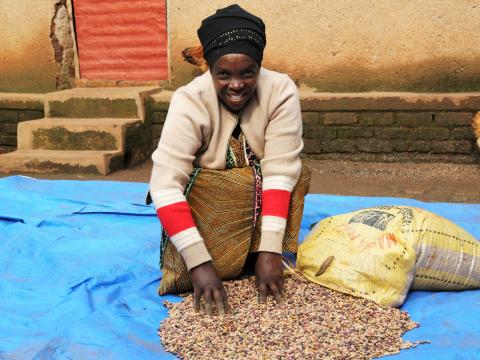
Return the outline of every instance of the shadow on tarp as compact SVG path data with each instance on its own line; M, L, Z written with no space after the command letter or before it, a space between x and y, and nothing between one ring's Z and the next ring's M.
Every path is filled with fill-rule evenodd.
M156 294L159 279L158 260L160 226L153 208L143 204L148 184L105 181L82 181L40 180L19 176L0 178L0 359L174 359L173 355L166 353L160 343L156 333L160 321L167 316L167 310L162 304L163 300L178 301L179 297L169 296L159 298ZM448 292L412 292L403 307L422 326L409 332L403 337L407 340L430 340L431 343L401 352L391 359L480 359L480 291ZM308 194L300 238L306 235L310 224L329 216L377 205L409 205L422 207L452 220L480 238L480 205L425 203L409 199L352 197Z

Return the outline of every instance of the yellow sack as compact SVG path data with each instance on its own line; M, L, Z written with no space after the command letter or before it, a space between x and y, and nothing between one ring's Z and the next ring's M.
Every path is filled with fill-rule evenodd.
M382 206L330 217L317 224L299 247L297 262L298 269L310 280L331 289L372 300L384 306L400 306L404 301L409 289L424 290L455 290L480 288L480 242L458 226L449 221L423 209L403 206Z

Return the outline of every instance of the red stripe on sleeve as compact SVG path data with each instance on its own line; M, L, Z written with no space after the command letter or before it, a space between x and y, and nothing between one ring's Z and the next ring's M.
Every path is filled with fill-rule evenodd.
M287 219L291 194L289 191L283 190L270 189L262 192L262 216L275 216Z
M171 237L187 229L195 226L193 218L191 214L191 210L189 204L185 201L184 201L161 207L157 211L157 215L161 222L167 234Z

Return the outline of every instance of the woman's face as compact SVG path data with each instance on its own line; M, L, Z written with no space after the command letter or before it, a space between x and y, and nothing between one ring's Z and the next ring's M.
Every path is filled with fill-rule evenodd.
M250 56L243 54L227 54L218 59L210 70L215 88L218 96L228 109L233 112L238 112L243 109L252 97L255 91L259 74L259 66Z

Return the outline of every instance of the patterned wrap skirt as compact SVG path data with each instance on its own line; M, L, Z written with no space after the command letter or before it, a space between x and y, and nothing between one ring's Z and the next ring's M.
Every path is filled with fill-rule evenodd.
M248 254L258 251L261 238L261 199L262 179L259 162L252 153L242 134L237 138L231 137L227 157L226 170L195 169L186 187L185 194L192 211L193 218L211 256L215 269L222 280L233 279L241 274ZM184 293L192 290L193 288L185 263L166 233L162 232L160 259L160 265L163 274L158 292L162 295L170 293ZM292 191L286 228L282 249L284 253L296 253L305 195L309 192L310 170L303 165L300 178Z

